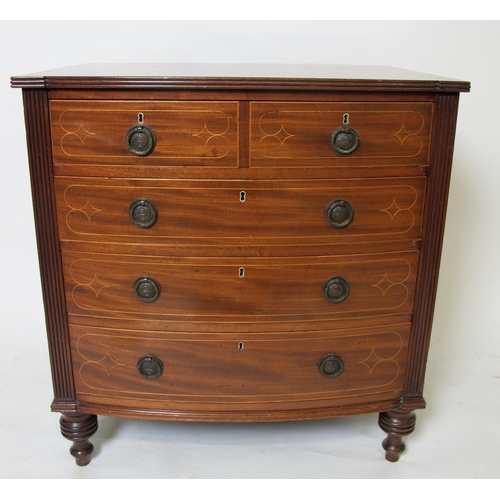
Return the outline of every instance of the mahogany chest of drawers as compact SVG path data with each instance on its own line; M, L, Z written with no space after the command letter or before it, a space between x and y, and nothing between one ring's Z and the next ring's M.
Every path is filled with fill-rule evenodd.
M55 397L51 408L61 413L61 434L73 441L71 452L79 465L88 465L93 447L88 438L97 430L97 415L188 421L269 421L324 418L379 412L379 425L388 435L383 444L387 460L396 461L404 448L402 438L415 428L415 410L426 406L422 394L438 274L459 96L469 89L469 83L389 68L314 66L190 65L87 65L11 79L23 92L38 247Z

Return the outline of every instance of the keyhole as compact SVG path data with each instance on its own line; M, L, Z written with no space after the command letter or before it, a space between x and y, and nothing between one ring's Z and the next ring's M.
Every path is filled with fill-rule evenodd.
M343 115L343 123L344 125L348 125L349 123L349 113L348 115L347 113Z
M240 268L239 269L239 277L242 278L243 278L245 273L245 269L242 267Z
M244 344L243 342L239 342L238 345L238 349L239 351L243 351L244 349Z
M139 113L138 116L138 123L142 125L144 122L144 115L143 113Z
M246 200L246 193L245 191L241 191L240 194L240 202L245 202Z

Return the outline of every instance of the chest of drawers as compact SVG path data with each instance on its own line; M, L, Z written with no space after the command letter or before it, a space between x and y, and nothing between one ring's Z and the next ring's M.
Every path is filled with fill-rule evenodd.
M423 383L436 292L459 95L469 90L469 83L388 68L226 65L85 65L11 79L12 86L23 89L33 200L54 390L53 411L61 412L61 433L72 442L71 452L79 466L88 464L93 447L88 438L97 430L97 415L187 421L270 421L325 418L378 412L388 461L396 461L404 448L402 438L415 428L415 410L424 408Z

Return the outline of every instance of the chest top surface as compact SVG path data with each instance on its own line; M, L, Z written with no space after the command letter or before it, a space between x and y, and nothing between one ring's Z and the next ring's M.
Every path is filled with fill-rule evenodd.
M306 88L321 90L385 90L447 92L468 92L471 85L467 82L398 68L379 66L309 65L274 64L84 64L10 78L12 87L21 88L92 88L97 85L103 88L135 88L139 87L162 88L199 88L201 83L205 89L287 89L292 90Z

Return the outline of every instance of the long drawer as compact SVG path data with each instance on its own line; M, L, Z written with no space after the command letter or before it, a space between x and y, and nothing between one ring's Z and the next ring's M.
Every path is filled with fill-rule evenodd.
M70 322L79 323L79 316L156 320L161 330L161 321L207 322L326 320L352 316L367 316L410 313L412 309L418 257L418 250L383 254L351 255L299 258L154 258L150 257L62 252L65 278L67 307Z
M95 179L85 178L56 177L56 187L60 238L65 241L150 244L156 247L183 245L232 245L296 245L331 244L331 253L339 253L336 244L419 239L420 235L425 184L425 177L389 179L301 181L180 181Z
M335 406L353 402L396 399L400 395L404 379L409 330L409 323L388 326L345 330L266 335L256 334L231 335L223 334L182 334L93 328L74 325L70 327L73 367L78 401L85 403L124 405L130 407L187 410L208 408L220 410L236 409L257 410Z

